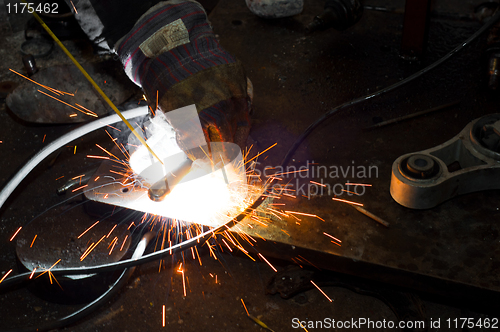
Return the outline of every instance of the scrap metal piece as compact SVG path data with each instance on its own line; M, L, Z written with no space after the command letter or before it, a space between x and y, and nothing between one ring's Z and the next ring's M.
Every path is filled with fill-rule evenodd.
M58 264L53 267L53 271L64 268L80 266L93 266L118 261L124 257L131 243L131 239L127 236L130 232L126 223L116 224L108 220L102 220L98 221L84 214L79 208L81 204L77 202L65 204L51 210L31 221L28 227L23 228L16 241L16 251L19 261L30 271L50 268L57 260L62 259ZM67 275L69 279L80 279L90 277L94 274L84 274L80 275ZM109 250L114 243L114 250Z
M386 121L380 122L372 126L366 128L363 130L369 130L386 126L392 124L424 115L437 111L439 111L456 105L459 104L459 100L454 102L448 103L422 111L417 112L407 115L392 119Z
M386 227L389 227L390 223L372 213L363 208L362 207L351 204L350 206L351 206L357 210L359 212L367 216L377 222Z
M450 140L436 147L418 152L404 155L397 158L393 164L390 191L394 200L403 206L415 209L424 209L431 208L453 197L467 193L492 189L500 189L500 113L495 113L472 121L456 136Z
M45 89L34 83L27 81L18 86L6 99L7 106L18 118L29 123L47 124L78 123L94 120L95 116L87 115L91 112L100 117L106 115L112 111L97 93L90 83L86 81L78 69L73 65L58 65L41 70L31 76L33 80L40 84L66 92L71 93L71 95L59 93L57 91ZM84 68L95 80L101 84L103 90L115 104L121 104L133 95L137 88L116 64L108 61L95 64L83 64Z
M31 76L40 70L37 68L36 61L34 56L30 54L27 54L22 57L23 64L27 72L28 76Z
M93 169L93 170L87 172L82 176L71 179L66 182L63 186L59 187L56 191L57 195L61 195L66 194L67 191L78 185L79 186L88 182L92 175L96 170L97 169Z
M301 13L303 9L304 1L302 0L246 0L247 7L252 13L260 17L268 19L273 19L287 17L296 15Z
M337 30L342 31L354 25L361 19L363 12L363 0L326 0L325 7L323 13L315 17L313 21L306 26L306 33L311 33L318 30L325 30L332 27Z

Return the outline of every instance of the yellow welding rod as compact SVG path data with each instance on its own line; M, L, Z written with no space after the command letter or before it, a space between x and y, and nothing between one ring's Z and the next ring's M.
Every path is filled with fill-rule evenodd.
M163 163L160 159L148 145L146 142L137 132L125 118L113 103L85 70L61 42L57 37L43 21L33 9L32 13L35 18L60 47L93 86L96 90L127 126L132 132L139 140L158 161L163 164ZM25 0L21 0L25 3L28 4Z

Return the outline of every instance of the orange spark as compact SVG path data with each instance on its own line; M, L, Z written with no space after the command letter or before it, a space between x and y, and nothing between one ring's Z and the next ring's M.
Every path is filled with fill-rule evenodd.
M87 158L104 159L107 160L111 159L109 157L101 156L87 155Z
M363 206L363 204L355 202L342 199L334 198L331 199L335 201L343 202L354 205Z
M267 210L272 211L276 213L280 214L286 217L289 217L289 215L286 215L288 214L282 212L268 207Z
M2 278L0 281L1 284L7 276L14 270L10 269Z
M116 143L116 138L113 138L109 133L107 130L105 130L106 134L110 137L113 142L118 148L126 158L130 158L130 156L128 152L123 146L123 145L120 147L121 146Z
M327 187L325 186L327 185L313 181L310 181L311 183L319 185L323 187Z
M280 217L275 213L271 211L267 211L276 217L280 220L282 220L282 218Z
M73 95L73 94L61 91L47 86L41 84L19 73L9 68L10 71L26 79L31 82L36 84L58 95L61 94Z
M106 125L109 127L120 132L121 132L121 130L117 128L110 125Z
M19 227L12 237L11 237L10 241L12 241L22 228L22 227L23 226Z
M352 183L348 182L344 185L357 186L366 186L371 187L372 185L373 184L368 184L356 183Z
M90 113L90 114L87 115L91 115L95 117L98 117L98 115L94 112L88 109L83 106L76 103L74 104L76 105Z
M109 252L109 254L110 256L115 246L118 241L118 239L119 238L115 237L112 242L112 246Z
M163 305L162 308L162 326L165 327L165 305Z
M235 247L236 246L238 245L233 241L232 236L226 229L224 232L225 235L226 233L227 237Z
M75 117L78 115L75 113L71 114L70 113L69 117Z
M253 160L259 156L266 152L278 144L276 143L274 144L265 150L255 156L249 160L244 163L246 164Z
M96 221L93 225L88 228L81 234L79 234L81 235L76 238L79 239L93 227L98 223L100 222L98 221Z
M42 143L44 143L46 137L46 133L43 138Z
M311 283L326 297L330 302L334 302L333 301L330 297L328 297L326 293L322 292L324 291L322 290L311 280Z
M100 145L96 144L97 147L104 151L104 152L118 160L120 159L118 158L114 155L112 154L102 147Z
M264 256L259 253L258 252L258 256L260 256L274 271L277 272L277 270Z
M128 235L125 236L127 237L125 237L123 242L120 248L120 250L121 252L125 244L128 237Z
M361 196L361 195L355 192L354 192L347 190L343 189L340 191L342 191L352 194L359 196Z
M30 249L32 247L37 237L37 233L34 237L30 246Z
M319 270L321 269L318 267L310 261L303 257L304 256L298 255L297 258L302 260L308 263L310 263L308 264L318 269Z
M196 258L194 251L194 249L192 246L191 249L193 260L197 259Z
M81 261L83 261L99 244L105 237L106 236L102 236L100 240L96 243L91 245L87 250L80 258Z
M255 246L248 240L250 239L255 242L258 242L254 239L248 234L244 232L241 232L239 235L252 246Z
M285 211L286 213L302 215L306 216L315 217L323 221L325 221L325 220L318 216L313 214L304 213L292 211Z
M271 176L276 176L289 174L301 172L305 171L309 171L309 169L304 169L300 170L292 171L288 172L280 173L271 174Z
M241 301L246 312L248 316L250 316L246 306L242 298L241 297Z
M325 232L323 232L323 234L335 240L335 241L339 241L337 242L342 243L342 241L335 237Z
M197 246L194 246L196 252L196 256L197 255L200 266L202 266L202 262L199 254L197 248Z
M37 267L35 267L30 275L29 279L33 279L32 278L34 274L37 269Z
M87 184L85 185L84 185L73 190L71 191L74 192L84 188L88 186L88 184Z
M186 293L185 277L184 270L182 268L182 263L181 263L178 270L177 271L177 272L182 274L183 286L183 292L185 298L187 294Z
M235 247L237 248L241 251L248 257L253 261L255 261L255 259L251 256L249 255L248 251L247 251L242 247L238 245L238 246Z
M90 113L85 112L74 106L70 104L65 102L62 100L52 96L40 90L36 90L39 92L62 103L68 106L73 108L82 113L91 116L96 117L98 116Z
M70 4L71 3L73 8L75 12L75 14L79 14L78 13L75 6L71 0L70 0Z
M127 177L127 174L119 172L113 171L114 170L109 170L109 172L114 173L120 175L124 177Z
M117 224L114 225L114 226L107 235L106 238L109 238L110 235L117 226Z
M88 254L92 250L95 243L93 241L91 244L82 255L80 258L81 261L83 261L83 260Z
M230 251L231 253L233 251L226 241L223 239L221 239L226 246Z
M36 277L37 278L48 272L49 272L49 277L50 275L50 270L62 260L60 258L58 261L53 264L50 268L45 270L45 271Z
M263 197L268 197L277 199L281 199L281 197L279 196L267 194L262 194Z
M59 177L55 179L56 181L62 178L64 178L64 176L60 176L62 177Z

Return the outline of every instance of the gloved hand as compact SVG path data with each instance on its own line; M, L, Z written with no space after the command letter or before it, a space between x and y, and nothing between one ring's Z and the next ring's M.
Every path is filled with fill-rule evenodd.
M155 110L157 101L159 110L165 113L195 103L207 142L235 142L243 148L247 139L250 127L249 113L251 102L247 94L247 80L242 64L221 47L216 39L203 7L194 0L170 0L158 4L142 15L130 32L118 41L115 48L124 66L125 72L135 83L143 88L150 106ZM189 137L189 133L178 133L178 137L181 142Z

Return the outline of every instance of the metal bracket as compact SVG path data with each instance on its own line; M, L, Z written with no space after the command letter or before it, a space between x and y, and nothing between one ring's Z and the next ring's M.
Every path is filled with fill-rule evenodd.
M436 147L418 152L402 155L393 162L390 192L394 200L403 206L415 209L425 209L434 207L451 198L462 194L491 189L500 189L500 113L495 113L477 119L471 122L456 136L450 140Z

